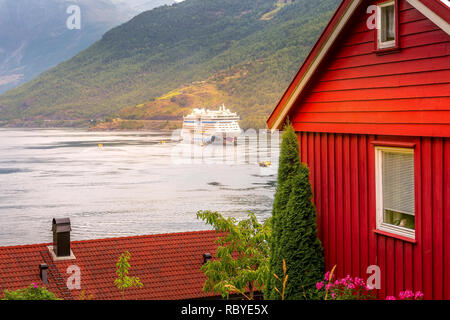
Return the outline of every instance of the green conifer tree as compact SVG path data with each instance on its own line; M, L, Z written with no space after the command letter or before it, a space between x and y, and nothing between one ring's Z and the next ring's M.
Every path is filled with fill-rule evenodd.
M309 168L300 162L297 137L292 125L288 124L284 130L279 163L278 181L272 217L272 232L270 266L270 275L266 282L265 299L281 299L280 294L274 289L280 286L279 280L273 275L283 276L283 258L286 262L288 280L286 285L284 299L297 299L310 298L310 288L322 278L324 269L323 250L317 235L316 214L315 208L311 201L312 193L309 177Z
M316 209L311 201L312 197L312 192L309 177L309 170L306 165L301 164L299 171L293 179L289 200L283 218L283 227L282 234L280 238L280 245L284 259L286 260L287 272L289 276L289 280L286 286L285 293L286 299L310 299L314 297L315 288L315 284L323 278L324 270L324 262L323 251L321 243L317 236Z

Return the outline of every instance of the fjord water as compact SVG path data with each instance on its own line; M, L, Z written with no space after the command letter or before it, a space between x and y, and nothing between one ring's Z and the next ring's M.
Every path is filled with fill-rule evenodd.
M217 152L224 146L181 146L185 148L197 148L189 154L195 154L197 158L180 160L179 146L179 142L172 140L172 132L89 132L85 130L61 129L0 129L0 246L51 242L51 222L53 217L70 217L72 225L72 240L78 240L211 229L196 217L197 210L213 210L238 219L245 218L248 210L254 211L261 222L270 216L275 190L279 147L273 143L269 148L253 143L226 147L226 152ZM273 163L272 168L261 168L257 162L269 160Z

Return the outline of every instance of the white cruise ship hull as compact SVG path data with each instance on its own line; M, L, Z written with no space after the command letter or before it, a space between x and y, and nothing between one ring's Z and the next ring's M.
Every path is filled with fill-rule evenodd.
M194 133L187 130L182 130L181 135L182 140L187 143L206 144L224 144L222 143L231 144L236 144L239 136L240 132L215 133Z

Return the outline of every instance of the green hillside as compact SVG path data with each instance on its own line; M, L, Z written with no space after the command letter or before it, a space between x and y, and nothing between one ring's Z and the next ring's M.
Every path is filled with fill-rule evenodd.
M187 0L176 5L162 7L142 13L128 22L107 32L102 39L76 56L20 87L0 96L0 121L18 124L25 121L54 120L72 120L79 124L89 119L100 119L115 117L152 119L163 114L169 119L180 115L176 101L169 112L165 112L158 101L174 90L199 83L207 83L214 87L210 92L219 92L227 106L240 114L246 126L262 126L264 120L285 89L337 6L338 0L297 1L273 0ZM193 99L179 99L183 110L199 105L189 105L200 101ZM138 105L157 112L132 112ZM197 90L191 90L196 94L203 95ZM205 103L209 100L200 100Z

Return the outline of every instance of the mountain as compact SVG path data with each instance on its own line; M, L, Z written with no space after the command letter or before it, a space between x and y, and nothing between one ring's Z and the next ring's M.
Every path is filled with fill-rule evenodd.
M212 99L196 99L200 97L214 97L214 91L222 98L226 105L240 114L246 126L262 126L265 118L281 95L338 5L339 0L250 0L187 0L170 6L164 6L140 14L121 26L112 29L103 35L102 39L68 61L64 62L33 80L0 96L0 119L9 124L19 125L31 121L83 121L90 119L116 118L121 117L131 120L172 120L200 101L206 105L217 102ZM208 84L206 92L202 92L200 84ZM196 94L186 93L186 87Z
M0 0L0 93L4 92L31 79L38 74L72 57L98 40L108 30L128 20L143 10L132 6L121 6L112 2L117 0ZM72 5L77 5L80 9L81 29L67 29L66 21L72 15L66 11ZM148 9L173 2L168 0L139 0L138 4Z

